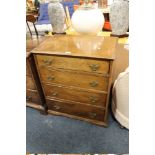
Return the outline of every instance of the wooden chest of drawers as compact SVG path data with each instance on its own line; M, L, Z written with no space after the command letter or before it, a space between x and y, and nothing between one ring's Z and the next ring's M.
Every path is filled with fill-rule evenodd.
M58 36L60 35L50 37L36 48L32 51L35 62L41 83L48 108L48 113L57 115L61 115L86 121L94 123L100 125L107 125L108 103L111 84L113 64L115 57L115 48L117 44L117 38L113 37L82 36Z
M39 110L43 113L46 113L46 108L47 110L44 97L40 82L38 78L34 62L32 55L28 52L26 54L26 105L30 107L35 108Z

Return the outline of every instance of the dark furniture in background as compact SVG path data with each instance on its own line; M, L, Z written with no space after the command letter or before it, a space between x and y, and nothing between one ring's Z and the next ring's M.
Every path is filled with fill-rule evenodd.
M28 51L26 54L26 105L33 108L37 109L41 112L45 114L47 109L46 104L45 106L45 101L44 97L40 83L36 70L34 63L34 61L32 56Z
M32 31L31 30L28 22L31 22L33 24L37 38L38 36L38 32L36 28L35 23L37 21L37 17L31 14L27 14L26 17L26 21L29 31L32 37Z
M26 105L30 107L34 108L40 111L44 114L46 114L47 108L44 97L42 89L37 72L34 62L34 60L30 51L38 45L47 38L32 38L28 37L26 40Z

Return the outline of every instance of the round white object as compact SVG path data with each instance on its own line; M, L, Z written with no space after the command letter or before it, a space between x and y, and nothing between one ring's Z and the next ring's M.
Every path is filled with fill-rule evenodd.
M102 14L101 10L97 9L79 9L77 10L73 13L71 21L72 21L72 25L75 31L79 33L88 34L96 34L100 31L102 30L104 23L105 20L104 19L103 12Z
M119 123L126 128L129 129L129 68L127 68L124 72L120 73L116 80L115 81L113 86L112 95L112 111L114 115L114 116Z

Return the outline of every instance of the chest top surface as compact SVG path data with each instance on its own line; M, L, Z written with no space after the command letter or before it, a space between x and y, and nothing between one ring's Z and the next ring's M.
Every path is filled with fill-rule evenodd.
M48 38L44 41L41 44L31 51L31 53L48 54L53 55L57 55L79 57L106 59L115 59L115 49L118 41L116 37L111 37L91 36L81 36L57 35L58 36L53 36Z

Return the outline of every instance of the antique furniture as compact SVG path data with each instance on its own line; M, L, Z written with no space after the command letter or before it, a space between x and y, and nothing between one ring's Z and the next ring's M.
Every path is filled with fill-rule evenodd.
M124 72L124 71L128 66L129 68L129 50L125 48L125 44L124 43L122 44L123 43L118 43L117 47L116 48L116 52L115 63L114 67L112 80L113 82L114 84L114 82L117 78L120 73L123 72Z
M61 115L86 121L94 123L100 125L107 125L108 103L111 84L112 78L113 62L115 58L115 48L117 45L117 38L113 37L85 36L81 36L55 35L47 39L33 50L31 52L33 55L39 76L45 97L48 108L48 113L57 115Z
M44 98L41 86L37 75L35 66L32 55L31 55L30 51L46 39L46 37L36 38L32 38L27 36L26 41L26 105L30 107L35 108L45 113L46 105L44 105L45 102L43 98Z
M35 108L39 110L43 113L46 113L46 110L47 108L45 104L45 100L43 94L42 87L41 89L40 80L39 82L38 78L32 55L31 56L30 52L27 52L26 55L26 105L30 107Z
M34 36L32 39L31 36L28 34L27 33L26 40L26 52L30 52L31 50L37 46L47 38L48 37L40 37L38 38Z

